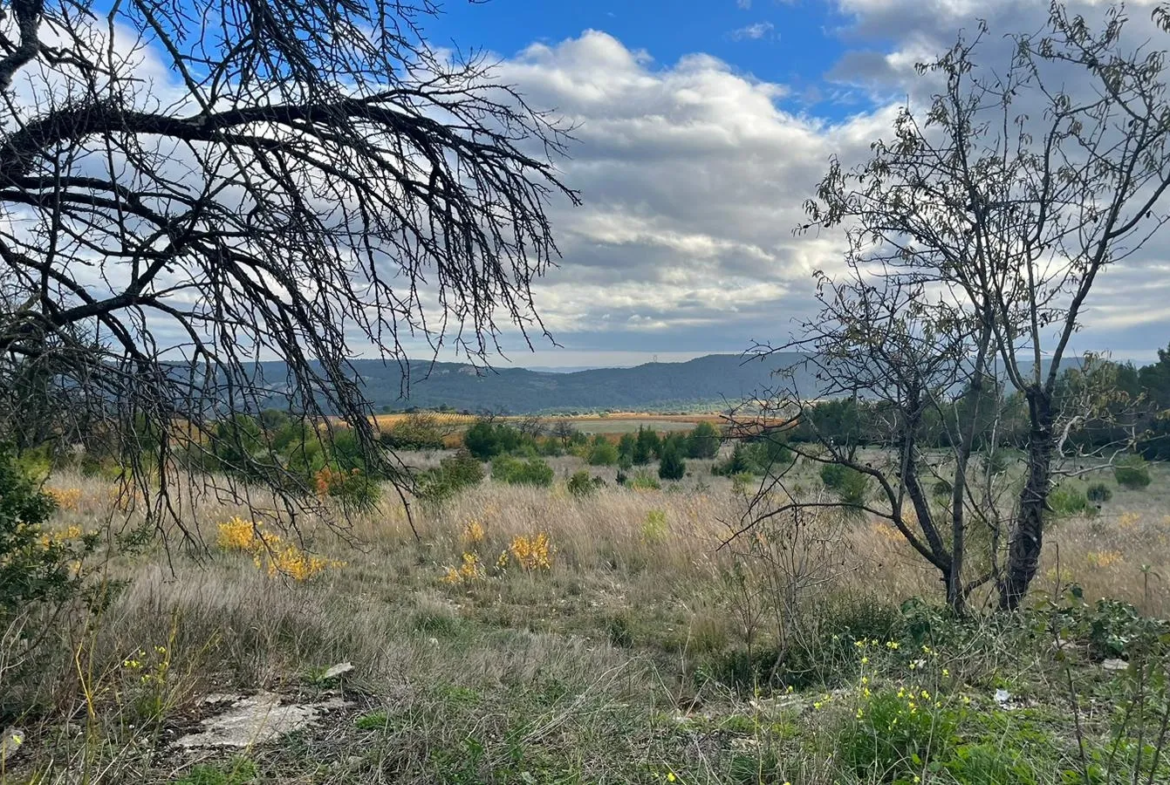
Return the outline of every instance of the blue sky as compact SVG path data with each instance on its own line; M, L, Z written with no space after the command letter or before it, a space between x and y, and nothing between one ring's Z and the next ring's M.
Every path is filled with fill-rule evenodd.
M837 87L823 78L848 50L850 16L831 3L715 0L628 0L624 2L589 2L585 0L492 0L480 3L445 0L440 18L425 23L433 44L484 47L509 58L535 42L554 44L589 30L605 31L632 49L644 50L660 64L673 64L686 55L702 52L718 58L735 68L763 80L792 86L794 95L782 102L830 117L839 117L858 108L831 98Z

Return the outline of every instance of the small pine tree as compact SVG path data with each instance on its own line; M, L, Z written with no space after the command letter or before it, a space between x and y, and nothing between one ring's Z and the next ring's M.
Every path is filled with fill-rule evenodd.
M658 470L658 475L660 479L667 480L680 480L685 476L686 470L685 462L678 450L673 448L665 450L662 456Z

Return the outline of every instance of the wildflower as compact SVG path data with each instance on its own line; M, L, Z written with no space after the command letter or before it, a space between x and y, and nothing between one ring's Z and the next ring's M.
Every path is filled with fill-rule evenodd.
M862 665L868 664L869 660L868 661L868 657L862 657L860 661Z
M942 675L945 677L949 677L950 675L949 669L944 668L942 671Z
M814 710L820 710L822 707L822 702L818 701L813 703L813 706Z
M545 571L551 569L553 552L548 535L544 531L532 536L518 535L514 537L508 551L521 568L526 572Z
M897 650L900 644L895 641L889 641L886 643L886 647L891 650Z
M864 715L863 709L859 708L858 708L856 712L856 718L858 719L862 719Z

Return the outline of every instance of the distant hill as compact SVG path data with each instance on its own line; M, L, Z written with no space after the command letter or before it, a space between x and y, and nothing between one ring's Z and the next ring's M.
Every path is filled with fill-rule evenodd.
M431 409L446 405L456 410L502 414L541 414L601 411L681 411L705 407L722 408L742 401L780 383L773 374L780 369L794 368L796 387L807 398L819 397L822 388L812 373L800 364L806 356L796 352L775 354L765 359L747 359L740 355L714 354L683 362L650 363L628 368L598 368L565 372L516 368L480 369L461 363L411 363L409 384L405 384L399 365L373 360L357 360L351 363L361 379L364 393L376 411L399 411L413 407ZM281 389L280 381L288 377L283 362L259 363L261 377L270 389ZM1031 364L1023 363L1020 369L1027 374ZM1071 359L1070 368L1080 364ZM270 405L281 406L275 399Z
M514 368L478 371L470 365L455 363L411 363L409 389L405 391L400 366L372 360L357 360L352 363L362 381L364 392L376 410L400 410L410 407L433 408L445 405L461 410L514 414L612 410L659 411L738 402L766 387L774 370L798 363L803 357L798 353L777 354L764 361L746 359L738 355L710 355L679 363L651 363L629 368L605 368L556 373ZM271 384L286 377L283 363L261 363L261 374ZM801 382L801 388L815 389L809 378Z

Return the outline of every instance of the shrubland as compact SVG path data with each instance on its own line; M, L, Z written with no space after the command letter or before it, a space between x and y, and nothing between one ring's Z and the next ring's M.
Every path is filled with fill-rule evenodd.
M419 454L419 468L444 490L408 512L391 492L363 510L325 499L338 516L304 518L295 529L229 498L210 500L187 521L205 547L168 550L152 539L131 542L121 521L139 519L110 480L61 467L24 490L47 489L39 507L16 512L46 549L65 542L69 552L43 551L79 582L67 595L22 599L8 615L1 657L4 723L23 730L21 750L4 764L3 777L15 782L616 782L981 783L1157 782L1170 776L1164 748L1166 650L1170 522L1163 465L1149 464L1150 488L1125 487L1107 474L1069 482L1072 493L1100 483L1113 494L1099 509L1073 506L1052 519L1050 548L1026 609L999 615L992 590L974 596L966 618L947 611L936 576L887 522L828 510L794 512L731 538L749 500L713 468L732 459L735 444L713 459L687 459L688 475L679 482L613 484L610 469L571 456L550 460L548 485L508 480L538 459L497 456L490 477L469 453ZM305 730L241 750L175 752L172 741L214 712L203 700L211 693L274 691L290 702L340 697L346 704ZM849 485L809 461L786 466L810 501L833 498ZM353 672L323 681L328 666L352 662Z

